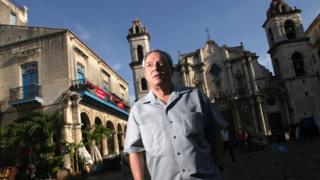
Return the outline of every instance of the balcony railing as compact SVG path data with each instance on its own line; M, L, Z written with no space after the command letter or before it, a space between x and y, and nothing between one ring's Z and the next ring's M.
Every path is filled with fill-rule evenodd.
M113 106L118 108L127 112L129 112L129 107L125 102L115 95L113 93L107 92L94 85L94 84L85 79L76 79L78 80L73 80L71 85L70 90L76 91L81 93L84 92L88 92L101 100L105 102L111 103Z
M36 101L40 103L42 103L41 92L41 86L37 84L33 84L31 85L18 87L10 89L9 90L9 102L15 104L22 102Z

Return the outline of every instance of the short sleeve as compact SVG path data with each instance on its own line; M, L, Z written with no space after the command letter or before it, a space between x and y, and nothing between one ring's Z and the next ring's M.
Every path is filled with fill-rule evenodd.
M200 95L199 94L200 98L201 104L205 118L207 122L206 121L207 126L205 127L209 129L207 130L213 129L218 132L220 132L220 130L226 128L228 125L227 121L225 119L218 109L215 104L211 103L206 95L199 91Z
M133 153L138 152L145 151L145 149L142 142L139 126L138 122L136 120L134 109L133 107L129 115L128 124L126 132L126 135L124 148L124 152L129 153Z

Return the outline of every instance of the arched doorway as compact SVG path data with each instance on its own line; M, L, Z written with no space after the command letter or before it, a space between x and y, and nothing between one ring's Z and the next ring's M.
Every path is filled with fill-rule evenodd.
M88 137L87 133L90 131L91 127L89 116L84 112L82 112L81 115L81 121L82 127L81 125L82 138L82 142L85 144L87 144L89 140ZM88 148L87 146L86 148Z
M100 152L101 155L103 151L102 139L103 141L103 135L100 140L100 142L95 142L95 143L98 148ZM94 126L103 126L101 119L98 117L96 117L95 120L94 124L96 125Z
M122 128L120 124L118 124L117 129L118 134L117 132L117 134L119 146L119 150L122 151L123 151L124 140L124 136L123 138L124 134Z
M115 137L115 128L112 122L111 121L107 121L107 124L106 125L109 130L110 128L111 134L108 138L107 141L108 152L108 155L113 154L115 154L116 153L114 141Z

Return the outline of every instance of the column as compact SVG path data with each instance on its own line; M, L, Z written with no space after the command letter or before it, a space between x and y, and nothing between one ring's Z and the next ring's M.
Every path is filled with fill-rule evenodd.
M242 62L245 74L245 77L247 85L247 88L249 91L250 96L252 93L252 89L251 85L250 80L248 69L246 65L246 59L243 59Z
M120 153L119 150L119 145L118 141L117 132L115 132L113 133L114 147L115 149L114 150L115 154L119 154Z
M102 156L104 156L108 155L108 147L107 138L104 136L103 135L101 140L102 150Z
M258 92L259 91L256 79L254 70L252 62L252 58L250 55L248 58L248 63L250 68L249 71L250 69L251 80L254 92Z
M231 88L232 95L233 95L237 94L235 92L235 85L234 84L232 71L230 62L226 62L228 63L226 65L229 77L230 84Z

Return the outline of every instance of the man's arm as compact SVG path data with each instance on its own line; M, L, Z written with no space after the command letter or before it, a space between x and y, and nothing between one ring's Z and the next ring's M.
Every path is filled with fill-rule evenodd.
M132 173L134 180L144 180L144 159L143 152L138 152L136 153L130 153L129 156L129 160Z

